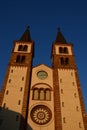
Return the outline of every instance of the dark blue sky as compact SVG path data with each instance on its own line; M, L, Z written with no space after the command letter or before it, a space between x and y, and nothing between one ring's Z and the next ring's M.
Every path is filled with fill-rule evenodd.
M11 52L13 45L13 41L16 40L20 39L21 36L24 32L27 26L30 25L30 30L32 39L35 41L35 54L33 62L33 66L43 63L49 66L51 66L51 50L52 42L55 40L57 32L57 28L60 27L63 34L67 41L68 42L72 42L74 45L74 51L78 70L83 94L85 100L86 110L87 108L87 58L87 9L87 1L85 0L34 0L13 0L15 1L9 0L1 0L0 3L0 88L1 88L5 73L9 60Z

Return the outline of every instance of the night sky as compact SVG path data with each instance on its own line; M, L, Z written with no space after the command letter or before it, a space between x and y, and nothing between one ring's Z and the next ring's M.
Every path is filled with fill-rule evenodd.
M51 67L51 50L52 44L56 37L58 27L60 27L63 34L65 38L68 43L73 43L75 57L81 84L83 95L85 101L86 111L87 109L87 1L85 0L35 0L0 0L0 88L1 88L6 70L10 58L11 50L12 52L13 42L15 40L19 40L22 35L28 26L30 26L30 31L32 40L34 40L35 44L35 50L33 62L33 66L36 66L43 63Z

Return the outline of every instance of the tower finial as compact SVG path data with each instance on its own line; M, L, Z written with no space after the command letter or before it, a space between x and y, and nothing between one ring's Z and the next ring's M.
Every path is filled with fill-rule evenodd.
M58 27L58 32L60 32L60 27Z
M31 29L30 28L29 24L27 27L27 30Z

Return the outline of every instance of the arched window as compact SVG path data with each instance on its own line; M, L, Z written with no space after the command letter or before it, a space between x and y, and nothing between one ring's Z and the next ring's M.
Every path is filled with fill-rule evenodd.
M66 47L64 47L63 51L64 53L68 53L68 48Z
M64 65L64 58L62 56L60 59L61 65Z
M25 63L25 56L22 56L21 61L21 63Z
M45 99L47 100L51 100L51 91L48 89L46 89L45 94Z
M62 107L64 107L64 102L62 102Z
M82 125L80 121L79 124L79 128L82 128Z
M51 92L50 88L42 88L34 87L32 97L33 100L43 100L50 101L51 99Z
M64 47L59 47L59 53L64 53L68 54L68 48L66 47L62 48Z
M40 100L44 100L45 94L44 93L44 89L40 89Z
M19 54L16 59L16 63L20 63L21 58Z
M74 92L74 97L77 98L77 94L75 93Z
M28 47L29 46L25 45L24 44L23 51L27 51Z
M61 94L63 94L63 89L61 89Z
M63 52L63 48L61 47L59 47L59 53L62 53Z
M33 91L33 98L34 100L38 100L39 96L38 88L35 88Z
M61 65L68 65L69 63L69 58L65 58L61 57L60 60Z
M23 50L23 46L21 45L19 45L18 50L18 51L22 51Z
M69 63L69 59L67 58L65 58L65 65L68 65Z
M67 118L63 117L63 123L66 123L66 119Z

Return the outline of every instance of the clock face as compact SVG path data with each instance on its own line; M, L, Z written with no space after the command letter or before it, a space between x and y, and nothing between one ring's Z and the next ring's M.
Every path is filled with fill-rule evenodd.
M47 78L48 75L47 72L42 70L43 71L39 71L37 74L38 78L43 79Z
M39 125L45 125L46 124L51 120L52 116L51 110L46 106L44 105L38 105L36 106L32 109L30 114L32 121Z

